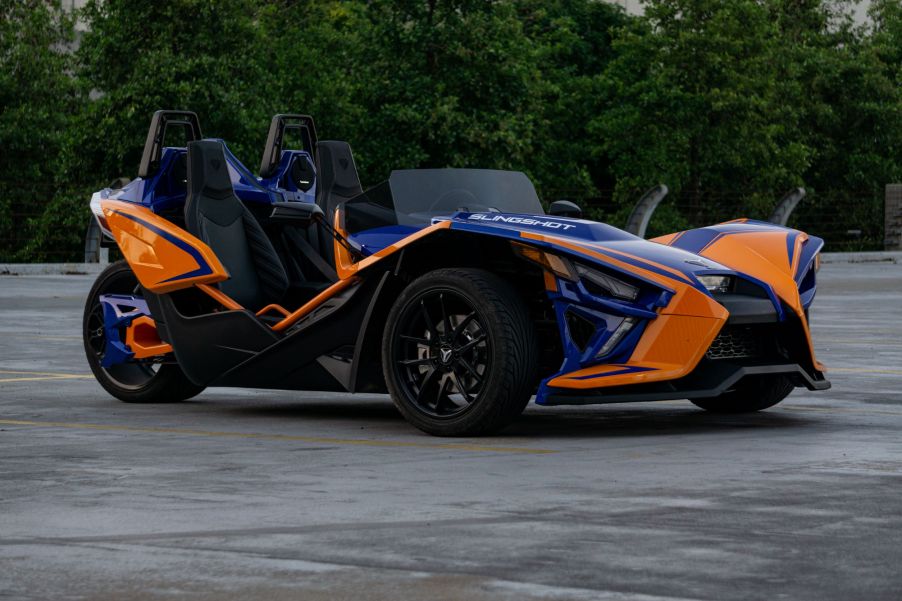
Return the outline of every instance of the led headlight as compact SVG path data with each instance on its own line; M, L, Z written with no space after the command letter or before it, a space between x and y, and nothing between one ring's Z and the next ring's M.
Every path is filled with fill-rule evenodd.
M709 275L705 276L697 276L698 281L712 294L719 293L725 293L729 292L732 286L732 277L723 275Z
M582 279L600 289L608 295L617 298L633 301L638 297L639 289L635 286L626 283L618 279L603 273L579 264L575 268ZM589 286L591 292L592 286Z

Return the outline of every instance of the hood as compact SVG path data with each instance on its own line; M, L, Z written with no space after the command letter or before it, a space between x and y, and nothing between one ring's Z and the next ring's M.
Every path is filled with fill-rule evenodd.
M580 219L553 216L500 213L456 213L451 219L453 228L466 229L521 239L524 232L556 238L567 244L566 250L579 252L579 246L594 252L613 252L617 259L639 263L637 265L657 272L663 266L684 274L696 274L733 271L724 265L684 250L649 241L607 224Z

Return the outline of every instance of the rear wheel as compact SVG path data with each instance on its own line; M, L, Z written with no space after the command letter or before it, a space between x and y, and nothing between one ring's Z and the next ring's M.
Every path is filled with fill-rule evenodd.
M760 375L749 376L741 380L734 389L716 397L700 399L689 399L693 404L708 411L716 413L734 414L754 412L769 408L779 403L791 393L794 387L792 382L786 375Z
M408 421L427 433L443 436L479 435L499 430L519 415L528 403L535 385L537 341L524 301L505 281L488 272L475 269L439 269L417 279L403 291L389 314L383 340L383 371L393 401Z
M103 311L99 296L107 294L140 295L137 278L125 261L118 261L106 268L97 278L88 296L83 317L83 335L85 352L91 370L102 387L113 396L125 402L144 403L181 401L199 394L204 388L189 381L171 355L157 357L105 367L101 365L106 346ZM120 335L124 341L124 331Z

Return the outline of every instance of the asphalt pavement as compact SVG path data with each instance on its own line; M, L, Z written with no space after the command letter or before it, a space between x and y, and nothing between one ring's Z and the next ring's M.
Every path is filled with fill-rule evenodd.
M0 599L482 600L901 599L902 589L902 264L825 264L812 318L817 352L834 387L818 394L799 389L775 408L750 416L711 416L684 401L589 407L531 408L499 437L448 440L427 437L405 423L386 396L211 389L189 402L167 405L126 405L111 398L93 381L83 355L79 327L91 276L0 276Z

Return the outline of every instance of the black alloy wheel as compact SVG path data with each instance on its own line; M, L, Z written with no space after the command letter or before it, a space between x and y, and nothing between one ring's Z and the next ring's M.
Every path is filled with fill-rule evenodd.
M524 302L507 283L491 273L474 269L440 269L420 277L404 290L389 315L383 343L383 369L393 400L407 419L424 431L438 435L470 435L490 432L501 428L521 413L532 393L535 382L536 345L535 336Z
M456 416L468 410L481 392L489 372L488 358L491 352L490 343L482 317L471 301L450 288L432 288L422 293L407 305L400 317L401 326L400 341L392 361L398 379L419 410L430 416L441 418Z

